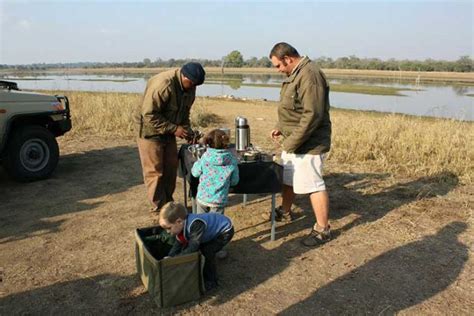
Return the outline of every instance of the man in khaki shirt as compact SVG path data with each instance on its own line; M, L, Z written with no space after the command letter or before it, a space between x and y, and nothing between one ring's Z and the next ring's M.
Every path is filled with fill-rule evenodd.
M282 161L284 168L283 177L282 206L276 209L276 219L282 221L292 221L291 206L294 200L295 194L309 194L316 221L308 237L302 241L305 246L313 246L330 240L330 228L328 220L329 210L329 199L322 173L323 165L326 153L330 150L331 140L331 124L329 112L329 88L324 74L308 57L299 55L296 49L287 43L282 42L275 45L271 51L269 57L273 65L278 71L287 75L287 79L283 82L278 109L278 122L275 128L271 132L271 138L282 144Z
M187 139L193 136L190 126L190 111L195 99L196 86L201 85L205 78L205 71L199 63L191 62L186 64L181 68L163 72L150 78L147 84L142 101L137 107L134 118L138 131L138 147L148 199L155 211L159 211L162 206L168 202L173 201L173 194L175 189L178 163L176 137Z

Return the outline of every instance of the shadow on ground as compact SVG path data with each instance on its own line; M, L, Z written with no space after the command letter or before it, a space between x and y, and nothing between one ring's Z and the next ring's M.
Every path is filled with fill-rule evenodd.
M51 178L40 181L28 183L18 183L8 179L3 171L0 175L0 243L24 238L37 232L45 234L57 231L63 221L59 220L49 220L49 218L64 214L87 211L93 209L103 202L96 201L88 202L84 200L94 199L125 191L131 187L142 184L141 169L136 148L123 146L89 151L82 153L61 156L58 167Z
M380 189L375 193L362 193L364 189L374 188L374 183L388 178L389 174L359 173L331 173L325 179L330 197L330 220L340 219L352 214L356 214L357 218L339 229L333 230L333 238L358 225L376 221L382 218L391 211L414 201L439 196L444 196L456 187L459 183L458 179L453 173L444 172L431 176L421 177L413 181L397 183ZM308 230L314 224L315 218L310 204L308 195L298 195L293 203L304 212L296 215L303 218ZM249 195L248 205L272 198L268 195ZM237 204L242 202L242 195L235 195L230 198L231 202ZM251 237L253 238L268 234L268 230ZM280 237L288 234L281 235L282 231L279 229ZM292 229L291 233L296 232Z
M459 234L466 230L467 224L460 222L452 222L441 229L435 234L418 241L393 249L377 257L360 267L320 288L312 295L305 300L294 305L283 311L280 315L300 315L312 311L322 314L363 314L392 315L426 300L441 292L454 282L461 272L468 258L468 247L457 240Z
M454 222L442 228L437 234L388 251L358 268L317 290L305 300L286 309L283 314L309 314L319 311L342 313L350 311L357 313L394 313L419 303L437 294L451 284L460 273L468 257L468 248L457 240L457 236L466 229L466 223ZM38 313L56 311L60 313L114 313L159 312L150 297L139 291L133 295L137 287L141 287L137 276L99 275L95 277L54 284L50 286L8 296L0 301L2 307L9 312L12 305L20 313ZM382 174L329 174L327 181L332 200L332 218L342 218L354 212L361 216L338 230L337 235L358 225L380 219L392 210L415 200L446 194L457 185L457 179L449 174L442 174L431 177L423 177L413 181L400 183L369 193L360 189L371 187L373 182L389 176ZM278 247L269 249L263 246L268 240L270 234L268 221L263 221L255 225L266 225L265 229L249 236L232 242L229 248L232 256L218 265L221 287L212 297L208 295L198 302L193 302L168 310L175 313L200 304L218 305L229 301L278 275L292 264L293 259L301 256L311 249L301 246L298 238L284 242ZM116 193L122 191L132 185L141 183L140 169L134 148L116 148L86 155L66 159L61 176L76 182L69 188L79 187L85 191L71 198L73 208L58 208L54 214L82 211L89 208L81 208L81 199L96 197L111 192L105 187L108 180L96 175L94 187L84 186L83 181L102 170L103 174L117 173ZM285 238L310 227L314 221L313 215L309 212L307 198L303 196L296 199L296 204L306 210L294 223L278 226L276 238ZM115 157L111 164L120 166L121 170L110 169L109 163L102 162L109 156ZM17 234L9 229L10 236L20 237L35 230L30 229ZM92 164L91 170L84 172L79 166ZM39 221L44 215L33 217L32 221ZM84 298L76 293L88 293ZM82 289L90 287L90 292Z
M388 187L377 188L374 184L378 181L388 178L389 174L350 174L342 173L330 174L327 178L326 182L329 189L331 208L330 219L339 219L351 214L356 214L357 218L355 220L334 232L335 236L358 225L376 221L380 219L392 210L414 201L439 196L444 196L456 187L459 182L458 178L452 173L448 172L442 172L434 175L422 177L412 181L396 183ZM371 189L377 189L377 193L364 193L364 191L371 191Z
M47 315L104 315L118 314L123 315L132 313L138 309L151 311L157 308L156 307L148 294L139 289L136 295L129 292L140 286L138 276L122 276L116 275L104 274L93 277L58 283L48 286L16 294L10 295L0 299L0 315L22 315L26 314ZM8 276L6 276L4 281L8 283Z
M333 201L331 218L340 218L356 212L360 217L349 224L335 231L334 238L357 225L374 221L381 218L394 209L418 199L448 194L458 183L457 178L451 174L443 173L429 177L423 177L413 181L393 185L373 194L364 194L359 191L362 186L370 186L373 181L389 176L382 174L348 174L343 173L328 175L327 182L332 193L331 197ZM266 229L240 240L233 241L230 248L235 255L221 267L221 274L225 282L222 292L216 301L222 303L230 300L242 293L258 286L288 268L294 258L299 257L313 248L304 247L300 243L301 238L293 239L276 248L268 250L260 244L268 241L270 230ZM304 215L292 223L277 227L277 238L284 238L309 228L314 222L314 216L309 205L308 197L301 196L296 199L295 204L305 210ZM435 253L427 258L427 265L438 249L430 249ZM457 275L460 269L454 267L452 275ZM465 229L459 223L453 226L459 229ZM387 271L388 274L396 275L396 272ZM449 260L447 252L443 260ZM268 222L260 223L269 227ZM447 238L452 236L442 235ZM464 247L458 251L464 251ZM383 265L379 269L384 270ZM386 269L391 270L388 265ZM460 249L461 244L457 243ZM311 308L305 311L310 312Z

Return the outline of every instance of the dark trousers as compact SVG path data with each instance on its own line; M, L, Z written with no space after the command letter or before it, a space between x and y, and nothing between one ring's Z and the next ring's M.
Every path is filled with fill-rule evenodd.
M168 202L173 201L173 194L175 189L176 183L178 160L176 139L171 137L165 141L157 141L138 138L137 142L143 173L144 182L147 190L147 195L148 199L153 206L159 209Z
M208 242L201 245L200 250L205 258L205 263L203 269L203 275L205 281L210 282L217 283L217 274L215 262L215 257L216 253L222 249L226 245L230 242L234 234L234 228L232 227L231 229L221 234L214 239Z

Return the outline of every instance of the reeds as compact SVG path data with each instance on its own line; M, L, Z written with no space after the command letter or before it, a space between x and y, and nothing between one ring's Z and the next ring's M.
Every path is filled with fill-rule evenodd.
M333 130L332 147L329 158L333 163L363 165L372 170L383 170L387 172L418 176L438 174L444 172L455 175L464 183L472 183L474 174L473 157L473 149L474 123L453 120L416 117L403 115L333 109L331 113ZM132 113L141 100L141 94L133 93L67 92L71 104L73 124L73 130L65 136L69 138L78 135L97 134L108 136L135 136ZM191 116L193 126L211 128L221 125L233 127L233 118L237 114L245 114L251 123L253 141L268 150L271 146L268 135L276 119L276 103L270 102L246 101L234 100L230 101L207 98L198 98L193 108Z

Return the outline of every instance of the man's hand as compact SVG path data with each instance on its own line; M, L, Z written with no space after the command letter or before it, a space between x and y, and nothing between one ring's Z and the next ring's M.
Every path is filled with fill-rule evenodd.
M283 135L282 134L281 131L277 130L272 130L271 133L271 135L270 135L273 140L276 141L278 140L279 136Z
M175 136L181 138L186 138L188 137L188 133L186 129L182 126L179 125L174 133Z
M274 144L280 148L282 146L280 138L282 135L281 131L275 129L271 131L271 135L270 135Z

